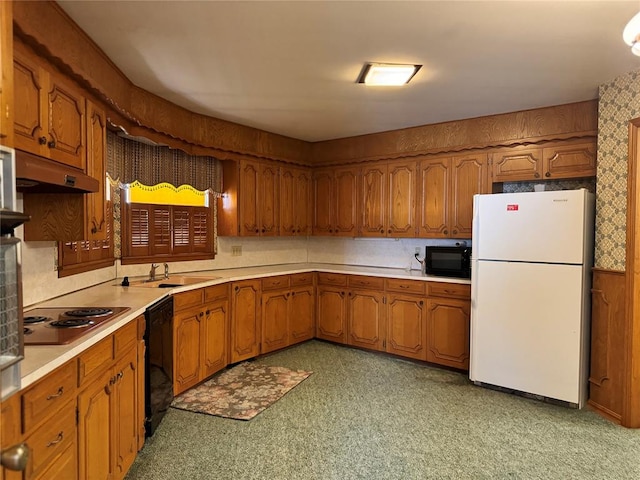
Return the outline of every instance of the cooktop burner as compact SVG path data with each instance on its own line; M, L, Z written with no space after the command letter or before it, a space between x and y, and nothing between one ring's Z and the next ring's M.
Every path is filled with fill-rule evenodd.
M65 319L53 321L49 323L50 326L60 328L77 328L89 326L96 323L88 319L80 318L68 318L70 319ZM69 313L67 311L67 316Z
M49 308L38 308L26 312L23 320L25 325L24 340L24 345L64 345L72 342L98 327L117 317L130 309L126 307L88 307L84 308L72 307L51 307Z
M87 308L85 309L78 309L70 311L65 312L66 316L77 317L95 317L109 315L113 313L112 309L104 308Z
M25 316L23 319L23 323L26 325L30 324L34 324L43 323L43 322L52 320L51 318L43 316Z

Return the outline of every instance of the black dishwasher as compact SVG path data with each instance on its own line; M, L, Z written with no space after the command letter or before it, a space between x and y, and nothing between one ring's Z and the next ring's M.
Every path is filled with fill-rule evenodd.
M169 296L164 298L147 308L145 312L146 326L144 338L146 346L145 363L145 430L147 438L152 436L170 405L173 399L173 384L172 373L173 355L172 340L173 298Z

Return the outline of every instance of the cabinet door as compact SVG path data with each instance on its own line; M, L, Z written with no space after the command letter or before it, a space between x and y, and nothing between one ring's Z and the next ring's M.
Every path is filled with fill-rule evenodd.
M0 144L13 147L13 108L14 104L13 75L13 28L12 23L13 13L12 2L0 2ZM0 477L2 474L2 468L0 468Z
M106 113L87 100L87 117L88 121L87 134L87 174L99 180L99 188L98 192L86 194L85 199L88 225L87 240L105 240L107 235L106 216L106 197L105 193L106 175Z
M333 170L328 170L324 171L316 171L313 175L313 206L314 210L313 223L313 235L328 235L333 234L334 224L334 216L333 212L334 206L334 181Z
M469 334L470 312L470 302L466 300L443 299L429 298L427 302L427 361L460 369L469 370Z
M76 443L74 442L68 446L64 452L60 454L57 458L50 462L46 469L32 479L34 480L49 480L53 479L76 480L78 477L77 450ZM0 479L2 479L1 474Z
M360 219L359 232L361 236L366 237L370 236L379 237L387 235L387 221L388 213L387 206L388 202L387 167L386 163L377 163L363 168L360 179L358 192L359 202Z
M227 354L229 311L227 299L207 304L203 307L205 315L201 323L200 335L201 339L201 349L202 355L200 380L203 380L226 367L227 363Z
M294 171L294 179L293 214L295 229L295 234L305 236L311 234L311 216L312 212L311 199L311 175L309 170L300 169ZM280 200L282 203L282 196Z
M279 189L279 204L280 210L279 214L280 224L280 236L292 236L296 234L296 224L295 213L296 209L295 202L295 189L296 175L294 169L283 167L280 172Z
M289 311L288 315L289 321L289 337L288 341L289 345L297 343L313 338L315 334L315 324L314 320L315 316L315 298L313 285L308 287L298 288L292 290L289 300Z
M474 194L488 193L488 180L487 155L483 153L452 158L451 182L452 181L449 218L449 237L456 238L471 238L473 214L473 198Z
M112 380L113 373L110 368L78 395L78 445L79 467L79 478L86 479L111 480L113 471L113 444L110 433L114 422L112 404L115 398L114 387Z
M113 417L114 421L112 435L114 439L114 453L115 457L114 474L115 478L123 478L134 461L138 450L138 430L136 409L137 405L137 348L134 347L117 363L114 370L115 384L115 396Z
M47 72L43 71L28 52L17 41L14 46L14 98L19 99L14 105L14 143L16 148L39 155L48 155L46 131L46 124L47 116L45 110L45 99L48 80Z
M288 303L291 291L286 290L281 290L262 294L262 338L261 353L266 353L286 347L288 344Z
M279 232L279 222L278 218L279 208L278 190L279 176L279 171L277 166L269 164L260 166L260 172L258 190L258 201L259 215L260 235L265 236L276 236Z
M179 313L174 316L173 329L174 327L173 344L173 357L174 361L173 366L174 370L173 374L174 392L176 395L186 390L200 381L200 322L204 315L201 305Z
M236 282L232 283L232 317L230 363L234 363L257 356L260 352L260 280L248 280L250 281Z
M357 169L353 168L335 171L335 210L334 234L344 236L351 236L355 237L357 234Z
M258 195L258 191L260 179L259 163L243 160L240 162L239 183L239 193L238 198L239 208L240 236L256 236L260 234Z
M420 195L419 210L419 237L425 237L440 238L449 236L448 223L448 218L450 195L449 191L450 185L451 158L446 158L424 160L420 163L419 174Z
M319 286L317 300L317 314L316 337L340 343L346 343L346 293L344 288Z
M385 327L385 314L383 302L384 293L375 291L365 291L355 290L348 293L348 344L369 349L384 351Z
M541 178L542 166L542 149L538 148L526 148L515 147L499 151L492 154L492 181L495 182L537 180Z
M387 334L386 351L390 353L420 360L426 360L426 311L425 302L421 297L406 295L390 295L388 299L387 318Z
M86 146L85 99L78 88L61 75L51 72L47 95L48 137L49 157L53 160L86 171Z
M416 237L416 231L415 213L416 209L416 166L415 162L403 162L401 163L390 163L388 167L388 195L386 208L388 213L387 228L387 236L396 237Z
M596 144L593 142L554 147L543 148L544 172L544 178L556 179L565 178L587 177L596 175Z

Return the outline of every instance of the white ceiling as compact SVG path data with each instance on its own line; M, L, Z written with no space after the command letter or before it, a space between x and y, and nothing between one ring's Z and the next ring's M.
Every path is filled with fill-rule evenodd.
M640 57L634 57L622 40L622 30L629 19L640 9L640 1L303 1L284 2L268 1L58 1L64 10L83 28L134 84L193 111L309 141L316 141L597 98L597 87L626 72L640 68ZM365 62L415 63L424 65L409 85L401 87L369 87L355 82Z

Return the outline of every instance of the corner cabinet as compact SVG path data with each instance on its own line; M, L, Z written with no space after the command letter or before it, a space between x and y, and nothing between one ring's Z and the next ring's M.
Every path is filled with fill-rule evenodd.
M230 364L258 356L260 352L261 324L261 280L247 280L231 283L231 297L232 301L231 310L230 359Z
M422 159L419 164L419 185L420 197L418 205L418 237L433 238L471 238L473 213L473 195L481 193L490 193L488 178L488 159L486 153L478 153L464 156L428 158Z
M346 343L347 339L347 276L339 274L322 273L318 273L317 301L316 310L316 337L322 339L332 341L338 343Z

